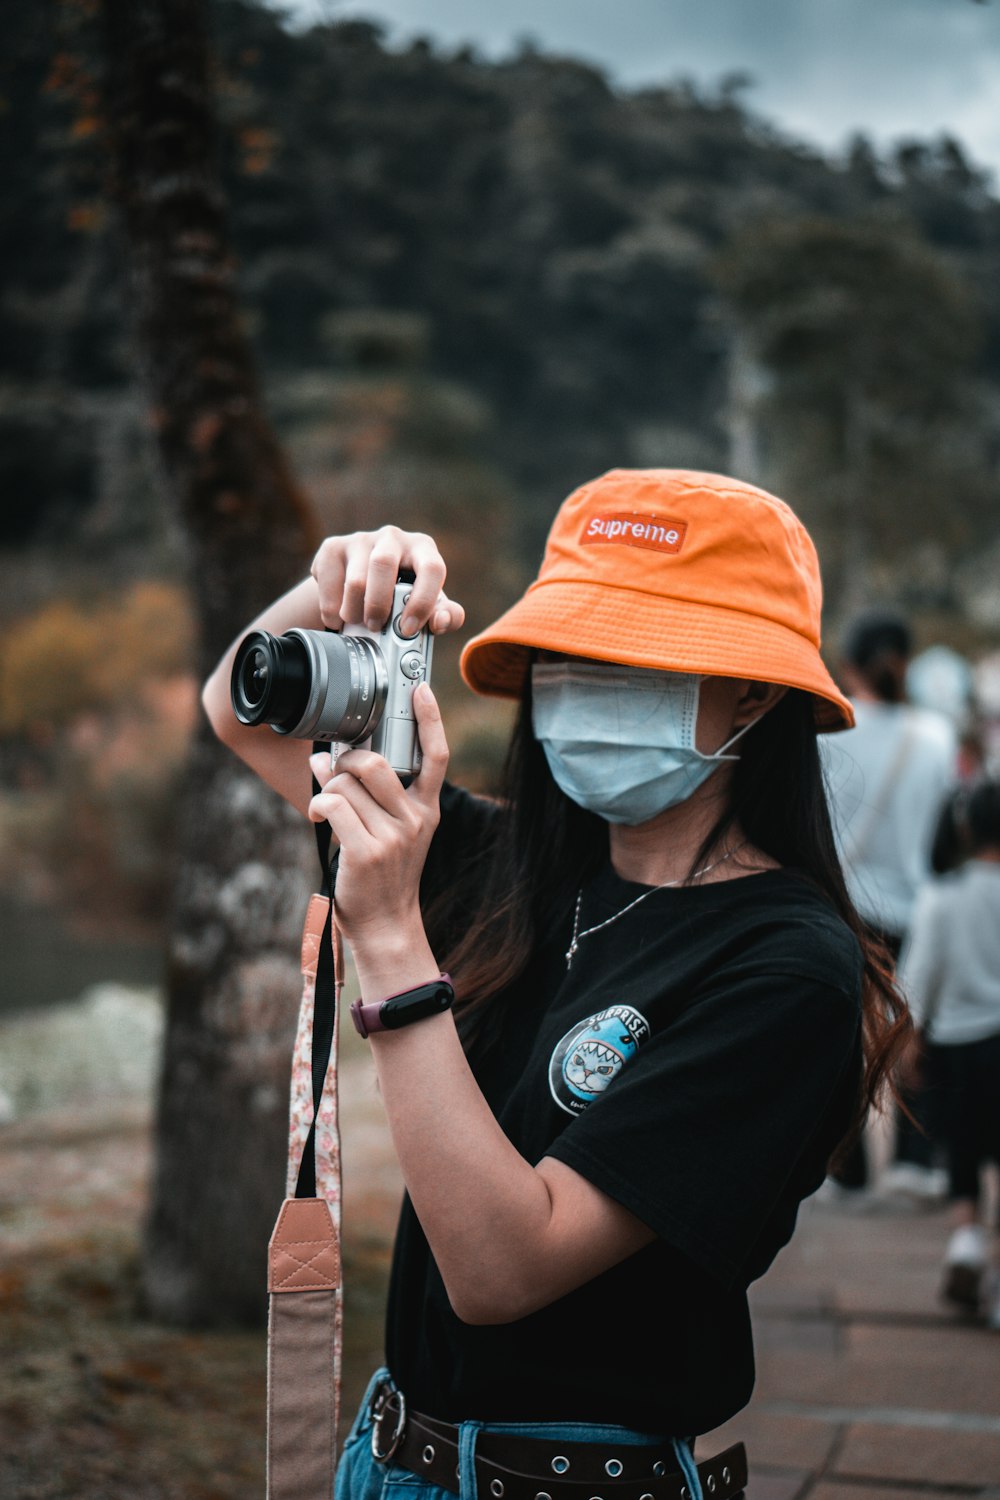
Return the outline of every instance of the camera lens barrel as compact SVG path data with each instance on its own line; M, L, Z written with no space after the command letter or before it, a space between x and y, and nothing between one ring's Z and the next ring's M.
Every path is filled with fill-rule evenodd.
M382 717L389 683L383 653L367 637L293 628L279 637L264 631L251 632L239 645L231 678L231 699L237 719L248 726L267 724L279 733L306 739L356 743L372 734Z
M311 671L310 689L300 722L292 732L300 737L318 740L338 740L354 743L371 735L380 720L387 696L387 672L381 652L368 637L327 632L293 630L288 634L299 638L305 646Z

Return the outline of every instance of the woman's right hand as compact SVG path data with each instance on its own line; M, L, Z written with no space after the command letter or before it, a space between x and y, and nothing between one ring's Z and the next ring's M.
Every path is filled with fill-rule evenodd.
M375 531L359 531L349 535L326 538L317 552L310 570L318 588L321 617L326 627L338 631L343 625L363 624L372 631L382 630L391 612L394 588L401 569L410 568L416 577L400 628L404 634L414 634L428 622L434 635L461 628L465 619L465 608L442 592L447 568L434 540L429 535L386 525Z
M217 735L269 785L306 817L312 796L312 777L308 759L309 745L298 739L238 723L230 702L230 678L239 643L250 630L264 630L278 636L295 627L317 630L326 626L335 630L373 618L379 631L388 619L399 568L408 567L416 574L407 614L415 618L414 632L429 620L434 635L461 628L465 619L464 608L441 592L447 569L434 540L428 536L387 525L375 531L328 538L317 551L309 576L272 604L242 630L205 684L201 700Z

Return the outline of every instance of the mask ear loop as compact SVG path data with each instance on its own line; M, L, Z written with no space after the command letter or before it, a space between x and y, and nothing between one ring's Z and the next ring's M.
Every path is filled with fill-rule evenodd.
M753 719L743 726L722 745L716 752L707 754L692 747L692 753L698 757L703 762L736 762L740 759L740 755L728 755L723 753L738 740L764 716L759 714L757 718Z
M703 755L702 759L716 760L718 759L736 761L740 758L739 755L726 755L726 751L764 716L759 715L738 730L714 753ZM698 752L702 756L702 752Z

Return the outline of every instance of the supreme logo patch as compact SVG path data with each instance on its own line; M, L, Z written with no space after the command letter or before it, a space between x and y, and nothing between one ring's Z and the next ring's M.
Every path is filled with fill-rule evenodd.
M668 553L676 553L682 548L688 523L659 516L636 513L609 512L590 517L579 539L582 544L613 543L642 547Z

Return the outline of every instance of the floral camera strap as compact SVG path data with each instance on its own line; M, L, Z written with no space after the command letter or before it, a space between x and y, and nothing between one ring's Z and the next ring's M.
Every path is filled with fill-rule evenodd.
M331 828L326 821L315 826L323 879L321 892L310 897L303 930L301 952L302 994L292 1065L286 1194L269 1244L268 1269L267 1500L331 1500L336 1468L336 1441L341 1395L342 1341L341 1174L337 1081L339 1003L344 980L343 944L332 913L337 856L330 860Z

